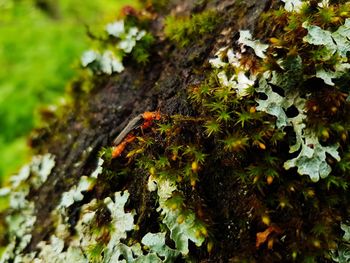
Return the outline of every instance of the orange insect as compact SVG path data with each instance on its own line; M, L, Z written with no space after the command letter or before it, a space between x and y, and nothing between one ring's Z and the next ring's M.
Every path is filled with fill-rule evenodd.
M113 158L119 157L126 147L127 145L128 144L135 140L136 136L130 134L128 135L127 135L121 143L114 147L113 146L112 157Z
M141 129L145 129L151 126L153 122L153 120L159 120L161 119L161 115L159 111L155 111L157 112L145 112L142 114L143 120L144 118L144 122L141 126Z
M275 233L279 234L282 232L281 229L276 226L269 226L265 231L257 233L256 236L256 248L259 248L263 243L267 242L270 235L271 234L275 232ZM268 248L272 250L273 242L268 242Z
M160 120L161 116L160 111L150 112L146 112L140 114L131 120L115 139L113 142L114 147L112 153L112 158L114 158L119 157L129 143L131 143L137 137L129 133L131 132L138 128L145 129L149 128L152 124L154 119L155 120Z

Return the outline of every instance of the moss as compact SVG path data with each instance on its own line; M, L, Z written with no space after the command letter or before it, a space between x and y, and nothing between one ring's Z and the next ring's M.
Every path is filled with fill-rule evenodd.
M132 53L132 57L134 61L138 64L145 65L148 61L149 63L150 51L151 47L154 42L154 38L151 34L147 33L138 43L135 47Z
M256 262L303 261L326 261L330 259L329 251L335 249L340 236L339 222L349 219L348 203L349 167L350 152L348 134L350 127L350 105L346 100L347 94L339 90L337 84L330 86L321 79L317 80L316 71L322 59L320 47L304 41L309 31L303 24L306 19L324 30L337 31L337 23L333 19L327 19L316 9L309 7L299 13L290 13L282 9L267 13L259 26L262 40L255 40L247 30L239 41L240 47L226 47L217 52L217 57L209 61L214 68L200 74L208 76L202 83L188 87L188 97L192 107L191 116L165 115L146 130L132 129L135 140L127 144L119 158L112 158L112 147L101 149L97 172L93 172L96 183L86 188L75 187L79 197L69 213L67 220L78 234L82 232L76 226L91 227L83 238L90 237L87 254L101 262L103 252L117 254L121 248L132 259L153 250L144 251L147 239L151 237L161 239L160 255L166 260L165 252L175 258L182 252L183 259L190 257L217 261ZM186 46L199 34L206 35L214 24L207 12L185 19L168 18L168 31L178 35L175 40L180 46ZM303 147L308 147L309 152L325 153L323 157L317 154L315 159L321 159L323 167L331 169L331 174L322 173L322 178L315 184L310 174L298 175L298 164L285 170L285 163L300 155ZM119 214L135 217L137 225L128 228L128 233L122 230L123 242L113 242L112 232L120 227L112 228L113 208L108 212L103 200L112 207L117 205L121 191L127 189L132 195L124 200ZM340 61L338 54L323 62L330 69ZM98 198L101 207L80 205ZM89 213L95 213L90 226L82 218ZM270 233L264 240L255 241L265 233ZM165 247L165 243L172 243L176 249ZM336 15L341 6L332 6ZM335 153L342 155L342 160L338 161ZM114 201L108 197L116 192ZM270 39L271 45L262 44ZM190 246L189 240L199 247ZM318 166L316 174L321 174Z
M216 27L221 23L222 19L216 11L208 10L201 13L192 15L190 18L188 18L169 16L166 18L164 31L166 36L177 44L181 47L184 47L188 45L199 37L203 36L206 34L213 32Z
M347 135L350 123L348 115L349 105L345 100L348 94L341 91L324 77L316 73L320 64L325 65L331 71L349 58L342 58L343 54L335 49L329 58L314 54L323 48L309 42L307 36L311 29L304 26L305 21L322 28L324 34L334 34L347 21L339 12L347 7L334 3L328 7L322 8L305 7L299 13L287 12L283 9L270 11L262 18L262 22L257 31L261 39L269 39L271 44L266 52L267 56L251 56L250 52L258 53L258 49L264 47L256 41L244 41L243 45L249 48L248 52L237 51L238 55L229 47L221 49L211 63L215 68L204 83L189 88L189 95L199 114L208 120L202 124L208 135L222 151L214 154L220 159L227 159L230 153L240 158L241 164L232 162L232 168L241 182L256 195L253 215L254 219L251 225L257 237L272 226L280 226L285 237L282 245L277 237L271 237L270 248L257 243L255 258L275 262L279 257L288 260L317 260L329 258L329 250L334 249L339 238L339 222L349 220L345 190L348 184L348 172L339 171L338 165L346 169L338 154L346 157L349 150ZM313 135L312 148L317 148L317 154L328 150L327 155L312 157L308 160L321 158L327 172L322 175L321 166L316 169L324 179L315 184L311 183L312 176L296 177L297 169L285 171L287 160L293 158L289 153L294 147L300 150L311 145L300 145L311 142L308 132ZM255 75L259 81L255 81L252 88L248 88L240 94L238 74L243 71L247 78ZM303 131L302 141L296 142L295 134L285 127L289 121L299 116L300 124L293 123L295 133ZM269 90L261 88L266 84L273 87ZM339 78L348 73L339 70ZM318 218L318 222L309 219L311 215ZM268 68L270 76L262 75ZM238 261L248 260L244 256ZM245 253L251 253L250 247ZM336 83L335 73L332 77ZM265 83L260 81L266 77ZM269 251L273 247L275 252ZM308 163L303 163L309 168Z
M81 58L81 64L84 68L88 68L96 75L110 75L114 73L121 73L125 68L122 61L129 57L135 61L137 66L139 64L145 65L148 61L149 55L149 50L154 41L153 36L142 29L148 25L149 19L137 15L136 11L132 9L129 10L130 6L124 9L127 13L123 19L115 21L106 25L100 37L92 37L98 40L97 49L92 49L84 52Z

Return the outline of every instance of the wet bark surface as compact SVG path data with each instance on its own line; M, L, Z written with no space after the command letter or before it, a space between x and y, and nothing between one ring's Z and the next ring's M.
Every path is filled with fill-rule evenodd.
M49 238L54 228L50 215L58 204L62 193L69 190L78 181L81 176L89 174L94 168L98 151L103 147L110 146L114 138L134 116L148 110L158 110L167 115L179 114L187 116L196 116L196 112L188 101L188 87L201 83L205 78L205 72L211 68L207 60L222 46L233 45L238 30L247 29L254 31L256 22L262 12L270 7L269 0L223 1L212 1L173 1L155 18L150 31L157 37L156 42L152 49L149 63L143 67L129 62L124 72L112 77L98 76L93 80L94 88L88 95L82 93L80 82L73 83L70 93L74 101L62 110L62 117L48 121L49 125L34 132L31 140L34 150L40 153L50 152L56 156L56 167L44 185L36 191L31 192L29 198L35 202L37 219L34 227L33 238L26 251L34 251L38 243ZM248 216L254 198L237 181L233 181L222 160L216 160L214 155L209 165L215 168L217 172L214 177L209 171L203 173L199 187L199 197L205 205L207 221L214 231L214 238L218 245L213 254L209 255L205 253L198 255L202 262L226 262L235 255L239 255L241 249L248 243L249 235L244 237L245 232L249 234L250 229L244 229L240 221ZM165 15L176 14L190 15L207 9L216 9L223 18L223 23L214 31L199 38L188 46L181 48L165 39L162 31ZM149 197L138 188L142 176L127 182L131 190L135 188L132 203L140 202L139 207L149 203ZM72 219L80 208L76 207L71 210ZM207 147L215 154L215 144ZM140 224L150 227L151 220ZM102 190L97 190L95 195L104 195Z

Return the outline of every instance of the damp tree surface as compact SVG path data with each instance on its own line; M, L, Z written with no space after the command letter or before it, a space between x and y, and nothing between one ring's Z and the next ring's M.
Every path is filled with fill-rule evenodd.
M92 40L91 49L82 54L81 70L69 88L69 100L55 111L42 111L45 125L33 131L30 140L35 156L0 192L9 202L9 209L1 215L3 228L7 233L2 242L5 249L1 262L307 262L350 262L350 219L349 215L350 149L349 145L350 111L349 87L350 77L350 4L346 1L259 0L237 1L175 1L147 1L141 10L125 7L118 18L108 24L99 32L88 31Z

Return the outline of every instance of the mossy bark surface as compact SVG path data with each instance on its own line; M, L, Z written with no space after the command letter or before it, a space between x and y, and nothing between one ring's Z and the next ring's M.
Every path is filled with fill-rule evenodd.
M323 186L318 187L309 182L297 182L292 172L282 172L288 185L283 187L267 179L269 190L252 187L255 183L245 181L235 175L236 170L242 170L256 161L262 163L266 145L260 142L241 153L226 151L220 139L210 139L203 127L203 110L189 100L191 90L205 82L213 70L209 61L221 47L236 46L240 30L248 30L261 41L266 43L270 37L268 29L264 30L261 18L263 13L281 6L281 2L265 0L181 1L174 0L157 8L156 4L147 7L147 12L153 16L148 30L155 38L147 64L139 64L127 57L125 61L125 69L121 74L105 75L95 75L89 80L92 88L87 92L84 88L84 80L77 79L71 85L69 92L70 101L59 109L59 114L43 112L46 125L33 131L30 142L35 154L49 153L55 156L55 166L44 184L39 189L31 188L27 199L34 202L36 220L31 234L32 239L23 252L28 253L38 250L38 244L42 241L47 241L55 231L56 223L52 215L61 201L62 195L78 183L82 176L91 174L96 167L96 160L101 149L111 147L113 140L134 117L146 111L160 111L165 119L176 120L176 136L164 136L153 127L144 131L136 131L138 136L151 136L154 141L149 156L168 155L167 146L186 142L186 146L198 146L206 155L205 162L199 170L197 161L188 162L199 178L196 182L182 185L179 189L185 202L183 207L191 209L206 226L207 246L197 247L191 241L189 245L189 256L176 259L180 262L191 259L200 262L276 262L290 261L304 252L307 259L307 247L300 253L298 242L305 239L301 232L288 232L291 228L306 229L313 224L311 218L303 208L303 201L293 200L298 206L291 212L284 213L276 203L278 199L272 192L285 193L289 197L293 195L294 188L310 189L310 195L322 193ZM67 213L72 236L77 234L74 229L78 223L82 206L94 199L103 200L117 191L129 190L130 197L125 209L136 212L135 221L139 229L132 234L132 240L140 240L146 233L159 231L161 218L157 210L157 199L147 188L150 169L143 169L137 165L137 160L131 160L125 156L134 147L129 145L121 157L111 161L92 191L84 192L84 198L69 207ZM186 36L191 40L183 45L170 40L164 33L165 19L170 16L179 18L195 16L209 10L215 12L220 22L209 32ZM346 218L347 211L342 211L343 205L326 212L332 214L332 222L340 223L341 219ZM256 240L258 234L268 227L271 244L261 246ZM315 243L309 253L320 262L331 261L321 255L322 247ZM99 226L112 220L110 213L102 210L97 219ZM288 148L288 144L282 141L271 152L282 159L289 154L279 154L279 150ZM279 227L270 224L269 217L264 218L264 213L270 213ZM116 176L120 170L130 172L133 176ZM324 206L318 201L313 206L318 212ZM283 240L284 228L288 241L286 246ZM167 237L169 247L174 247L174 243ZM267 207L276 206L276 211L268 211ZM227 133L234 131L236 126L231 126ZM267 200L265 205L265 198L271 193L272 198ZM328 243L325 249L332 249ZM282 170L283 162L278 163ZM296 215L295 221L289 220ZM171 159L176 163L176 156Z
M35 201L38 218L35 225L32 242L28 247L28 251L35 249L37 244L51 234L53 223L49 220L51 211L56 207L62 194L75 184L82 175L90 173L94 167L94 162L101 147L110 145L113 139L134 116L145 111L160 109L162 113L168 115L179 114L192 117L195 113L188 101L188 87L201 83L207 77L202 73L211 66L207 62L212 56L216 46L232 42L235 33L241 28L253 30L261 12L269 8L269 1L212 1L202 4L195 1L172 1L157 17L149 30L164 39L163 28L164 17L170 14L188 16L202 11L206 9L215 9L224 18L222 23L217 29L199 38L185 47L178 47L166 40L157 40L156 45L152 48L149 63L144 67L130 63L125 71L118 76L106 77L95 77L91 93L85 95L80 89L79 81L73 84L71 90L73 100L72 105L68 105L62 116L47 127L40 130L35 131L31 142L36 152L41 153L49 152L57 156L57 164L47 182L38 190L30 194L30 199ZM236 243L234 238L237 234L235 229L227 231L226 224L232 224L250 209L249 198L240 196L241 186L225 176L225 168L217 161L212 163L218 168L218 173L203 175L201 197L206 200L208 212L216 216L212 219L216 224L226 229L217 229L223 253L227 253L228 247ZM106 186L108 189L100 189L103 198L114 186ZM140 182L135 180L135 190L138 191ZM85 152L89 147L93 148L89 153ZM142 200L133 200L138 203Z

